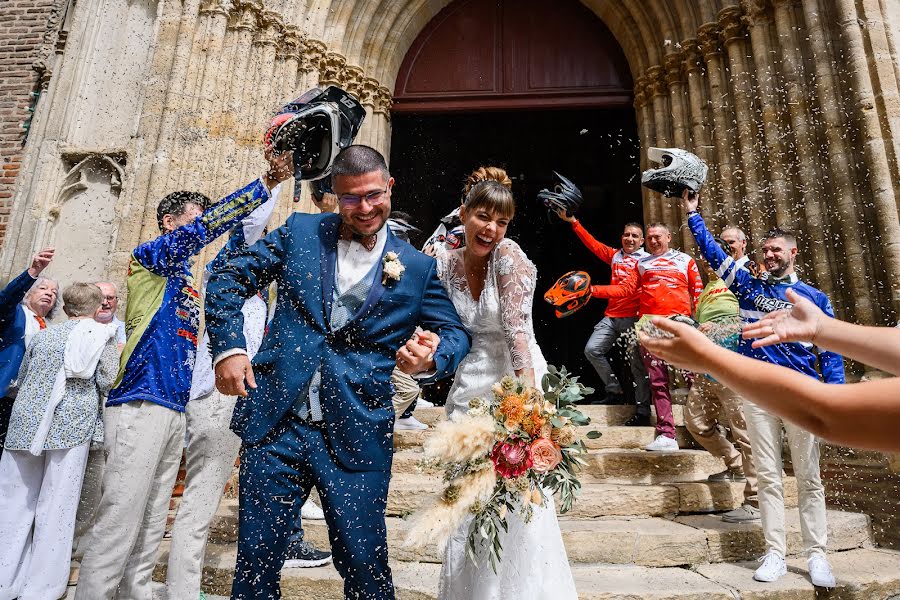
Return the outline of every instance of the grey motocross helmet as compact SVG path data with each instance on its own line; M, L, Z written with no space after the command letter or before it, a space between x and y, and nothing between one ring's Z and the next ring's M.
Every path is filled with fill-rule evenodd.
M301 180L317 180L329 175L334 158L344 148L352 144L365 117L365 110L359 102L344 90L335 86L330 86L323 91L314 87L279 110L265 139L278 153L293 149L295 184L295 200L299 200Z
M685 189L690 190L691 195L696 194L705 182L708 172L708 168L705 162L693 153L677 148L662 148L650 147L647 152L648 158L655 163L661 163L661 167L648 169L642 173L641 184L668 197L680 197Z

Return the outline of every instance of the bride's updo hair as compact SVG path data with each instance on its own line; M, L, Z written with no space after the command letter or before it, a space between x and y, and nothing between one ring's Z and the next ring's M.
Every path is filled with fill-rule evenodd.
M464 189L463 205L467 211L483 209L507 218L513 218L515 211L515 204L511 190L512 182L503 168L490 166L482 166L471 173L467 179Z

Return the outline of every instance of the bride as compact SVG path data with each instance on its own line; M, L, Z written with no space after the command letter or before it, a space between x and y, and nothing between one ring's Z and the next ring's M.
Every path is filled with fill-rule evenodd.
M546 362L535 340L532 322L532 304L536 281L536 269L516 243L504 237L515 210L510 181L504 169L482 166L469 176L459 215L464 227L465 246L454 250L443 250L437 245L438 274L465 326L472 336L471 351L459 366L446 405L448 416L467 411L469 399L477 396L488 397L493 384L511 372L536 388L546 370ZM556 516L554 499L548 493L545 506L535 506L531 519L526 523L517 513L507 516L508 532L500 534L503 552L495 574L484 552L476 565L466 554L466 544L471 516L451 535L446 549L440 579L439 600L576 600L577 596Z

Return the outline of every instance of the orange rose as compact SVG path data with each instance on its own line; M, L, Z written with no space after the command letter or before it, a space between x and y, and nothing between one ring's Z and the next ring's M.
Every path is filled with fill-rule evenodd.
M549 472L557 467L562 459L562 454L558 445L546 438L539 438L530 445L530 452L533 463L532 467L536 472L543 473Z

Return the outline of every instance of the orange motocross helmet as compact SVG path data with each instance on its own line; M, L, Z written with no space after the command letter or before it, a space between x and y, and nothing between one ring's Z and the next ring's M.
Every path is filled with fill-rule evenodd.
M591 286L589 273L582 271L572 271L559 278L556 282L544 295L544 300L555 307L555 314L557 318L562 318L570 315L587 304L591 297Z

